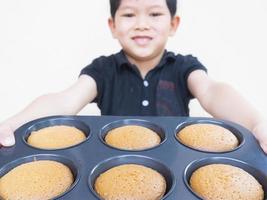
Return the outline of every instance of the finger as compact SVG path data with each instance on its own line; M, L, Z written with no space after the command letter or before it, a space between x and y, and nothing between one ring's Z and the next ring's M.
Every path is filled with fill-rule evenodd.
M267 144L260 144L260 145L262 149L265 153L266 155L267 153Z
M7 146L5 147L12 146L15 144L15 138L13 133L9 132L5 132L1 134L0 137L0 144L3 146Z

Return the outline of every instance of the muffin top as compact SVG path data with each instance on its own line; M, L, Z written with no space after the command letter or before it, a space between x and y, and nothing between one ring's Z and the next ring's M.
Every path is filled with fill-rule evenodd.
M85 140L86 138L85 134L80 130L74 127L64 125L60 125L58 126L54 126L43 128L37 131L33 131L30 135L27 140L28 144L29 144L35 147L45 149L57 149L64 148L75 145Z
M227 129L217 125L211 124L194 124L185 127L181 131L177 133L177 138L184 144L193 148L200 150L215 152L221 152L228 151L232 150L238 146L238 140L234 134Z
M110 169L103 173L96 179L95 184L95 190L103 199L108 200L116 200L120 199L127 200L134 200L132 199L141 200L160 200L164 196L166 189L166 182L164 178L161 174L154 170L150 168L141 165L131 164L124 164L126 165L121 165Z
M72 173L69 168L61 163L55 161L45 160L35 161L19 165L0 178L0 195L3 199L18 200L45 200L50 199L59 195L63 193L72 185L73 181L73 177Z
M264 200L264 192L262 187L256 179L251 175L242 169L234 166L223 164L211 164L200 168L195 171L192 175L190 179L190 184L192 189L204 199L207 200Z
M122 149L131 150L140 150L149 148L153 147L157 145L161 142L161 139L157 133L145 127L134 125L128 125L113 129L106 134L105 139L106 143L114 147Z

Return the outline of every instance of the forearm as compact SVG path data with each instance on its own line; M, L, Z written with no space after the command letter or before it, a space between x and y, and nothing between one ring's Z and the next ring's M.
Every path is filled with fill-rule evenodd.
M57 115L77 114L75 109L71 109L67 107L67 101L64 102L64 98L59 94L61 93L52 93L54 94L49 94L40 96L27 106L27 107L17 114L11 117L4 122L4 124L8 124L12 129L14 131L19 127L25 123L32 120L46 116Z
M220 119L230 120L240 124L252 131L263 119L263 118L253 105L251 104L244 98L233 88L226 84L217 82L208 87L206 95L205 100L200 101L204 109L208 112L213 116Z
M189 75L188 80L188 86L191 93L197 98L204 109L209 113L216 118L233 121L242 125L251 131L258 141L263 150L267 155L267 122L261 115L256 108L240 95L235 89L230 86L226 84L217 82L209 78L206 73L200 70L196 70Z
M25 123L32 120L43 117L47 116L56 115L73 115L78 113L86 104L90 102L95 98L97 94L96 85L95 81L90 76L82 75L75 84L65 90L57 93L53 93L45 95L39 97L35 100L23 110L19 113L2 123L7 125L15 131L19 127Z

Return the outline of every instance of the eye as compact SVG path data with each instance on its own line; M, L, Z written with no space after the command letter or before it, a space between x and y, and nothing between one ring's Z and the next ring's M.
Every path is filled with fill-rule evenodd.
M156 17L163 15L162 13L158 12L154 12L149 14L151 15L149 16Z
M124 17L134 17L134 14L132 13L126 13L121 15Z

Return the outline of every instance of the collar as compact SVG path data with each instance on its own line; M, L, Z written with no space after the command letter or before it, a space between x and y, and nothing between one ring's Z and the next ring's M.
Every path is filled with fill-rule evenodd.
M174 62L176 59L175 54L172 52L166 51L168 50L164 50L163 56L162 57L159 63L155 68L161 68L168 62ZM132 66L132 65L128 60L123 50L121 50L121 51L114 55L118 66L120 67L127 66Z
M120 51L120 52L114 55L115 57L115 61L116 59L117 64L119 67L126 66L130 66L131 64L128 60L123 50Z
M157 68L162 68L166 63L171 62L175 62L176 58L174 53L172 52L170 52L166 50L165 49L162 57L159 63L156 67Z

